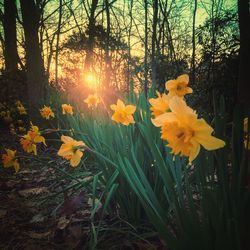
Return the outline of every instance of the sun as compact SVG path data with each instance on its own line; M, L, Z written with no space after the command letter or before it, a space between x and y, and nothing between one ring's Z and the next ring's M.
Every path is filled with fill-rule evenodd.
M92 72L86 72L85 74L84 72L83 78L84 82L90 87L92 88L96 88L98 85L98 80L96 74Z

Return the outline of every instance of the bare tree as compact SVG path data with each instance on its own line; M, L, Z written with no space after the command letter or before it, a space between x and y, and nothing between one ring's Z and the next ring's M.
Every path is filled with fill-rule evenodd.
M238 97L239 101L245 103L248 107L249 110L250 108L250 85L249 81L250 61L250 32L249 28L250 20L250 14L249 9L250 5L249 0L238 0L238 10L239 18L240 40L240 66L239 70L238 91Z
M110 82L111 69L112 65L111 64L111 60L109 52L110 42L110 34L111 30L110 15L110 11L109 0L105 0L106 20L107 18L106 35L105 52L105 75L104 88L106 88L108 89Z
M4 13L3 18L4 38L4 51L5 67L5 71L9 73L13 73L17 71L18 69L18 59L17 44L16 23L16 18L17 10L15 0L4 0Z
M194 86L195 84L195 59L196 47L195 30L196 19L197 5L197 0L194 0L193 18L192 31L192 58L191 62L192 76L192 80Z
M56 40L56 44L55 59L55 82L58 83L58 62L59 48L60 34L61 30L62 14L62 0L60 0L59 3L59 11L58 24Z
M39 106L39 103L43 101L45 96L45 91L46 81L44 69L43 61L41 53L41 50L39 46L39 40L38 36L39 24L40 15L38 6L35 4L34 0L20 0L22 16L23 24L25 39L26 65L27 71L27 81L29 102L29 106L31 117L35 117L34 114L36 113Z
M148 1L146 0L144 0L145 16L145 44L144 61L144 91L146 98L148 95Z
M98 0L93 0L90 9L90 13L88 19L88 39L86 55L84 69L84 71L88 71L92 65L93 61L93 57L94 51L93 52L94 46L95 27L96 20L95 17L95 13L97 8Z
M155 90L156 86L156 72L157 64L156 53L156 49L157 31L158 13L158 0L153 0L153 15L152 32L152 56L151 60L152 76L152 86Z

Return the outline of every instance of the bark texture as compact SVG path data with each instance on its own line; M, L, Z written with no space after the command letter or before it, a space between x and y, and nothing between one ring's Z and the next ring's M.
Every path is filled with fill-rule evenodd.
M29 111L31 114L31 116L36 113L40 103L44 101L45 93L46 80L43 61L39 44L38 32L39 28L39 10L34 1L35 0L20 0L24 31L25 39L26 62L27 78L28 91L29 105Z

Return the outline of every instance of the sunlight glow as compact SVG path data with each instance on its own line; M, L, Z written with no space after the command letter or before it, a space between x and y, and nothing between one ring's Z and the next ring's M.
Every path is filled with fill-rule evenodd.
M92 72L88 72L84 74L83 77L84 82L90 87L92 88L96 88L98 85L98 80L96 74L95 74Z

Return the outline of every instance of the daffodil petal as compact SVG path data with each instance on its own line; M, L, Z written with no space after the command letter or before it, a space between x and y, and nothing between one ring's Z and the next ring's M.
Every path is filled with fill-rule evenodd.
M189 81L189 76L186 74L182 74L184 75L179 75L181 76L177 77L177 81L184 83L187 85Z
M196 135L198 134L195 135L195 140L199 143L207 150L213 150L221 148L225 146L225 142L222 140L208 134L204 134L200 133L201 134Z
M136 111L136 107L132 105L127 105L125 108L125 112L128 114L132 114Z
M79 165L81 158L83 155L83 153L79 150L76 151L76 152L72 157L70 161L70 165L73 167L75 167Z
M154 125L154 126L159 127L163 126L165 123L169 122L173 122L177 121L177 118L175 114L171 112L167 112L169 113L165 113L156 117L157 118L151 119L151 120Z
M200 144L198 142L194 141L193 140L192 145L189 156L189 161L190 163L196 158L200 151Z
M125 108L125 104L123 102L123 100L122 102L119 98L117 101L117 108L120 109L124 109Z
M71 137L62 135L61 137L61 141L63 141L65 143L69 143L73 141L73 139Z

